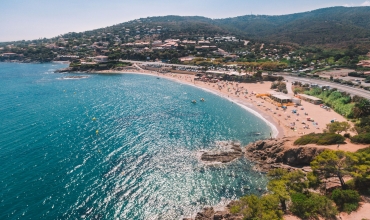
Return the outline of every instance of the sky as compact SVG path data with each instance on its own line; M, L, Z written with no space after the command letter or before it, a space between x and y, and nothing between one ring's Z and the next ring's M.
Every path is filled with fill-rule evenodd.
M80 32L105 27L135 19L156 16L174 15L191 16L195 15L213 18L221 18L234 17L248 14L271 15L278 15L289 14L308 11L316 9L337 6L344 6L348 7L361 6L370 6L370 0L104 0L24 0L0 0L0 42L54 37L69 32Z

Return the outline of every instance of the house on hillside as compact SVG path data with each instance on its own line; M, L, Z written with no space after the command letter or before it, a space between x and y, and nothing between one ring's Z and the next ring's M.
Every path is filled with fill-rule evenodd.
M96 56L94 59L94 61L100 63L104 62L108 62L108 56Z

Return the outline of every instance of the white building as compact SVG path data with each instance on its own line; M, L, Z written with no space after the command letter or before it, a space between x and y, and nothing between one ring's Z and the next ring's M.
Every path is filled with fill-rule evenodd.
M97 56L94 58L95 62L101 63L102 62L108 62L108 56Z

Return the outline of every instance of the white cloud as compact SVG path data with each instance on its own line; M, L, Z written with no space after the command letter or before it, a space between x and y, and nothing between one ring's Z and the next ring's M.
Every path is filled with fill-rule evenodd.
M370 1L366 1L362 3L361 6L370 6Z

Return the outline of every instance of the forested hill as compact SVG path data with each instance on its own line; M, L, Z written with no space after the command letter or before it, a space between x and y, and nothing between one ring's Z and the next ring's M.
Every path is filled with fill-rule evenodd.
M141 25L147 27L153 27L160 26L164 28L158 38L189 38L199 36L232 35L244 39L278 42L289 43L295 43L302 46L315 45L324 45L336 47L345 47L351 44L363 44L370 45L370 7L332 7L312 11L287 15L276 16L260 15L248 15L231 18L219 19L214 19L198 16L175 16L149 17L123 23L94 31L102 31L107 30L114 33L123 28L130 28L130 33Z
M196 40L199 37L234 36L239 39L276 43L291 43L303 46L321 45L327 47L346 48L350 45L362 45L370 46L370 7L332 7L312 11L287 15L276 16L258 15L248 15L231 18L219 19L214 19L198 16L177 16L173 15L158 17L150 17L138 19L99 29L77 33L70 33L58 36L51 39L41 39L32 41L32 43L52 42L61 37L68 39L71 38L85 42L88 37L92 41L114 41L114 36L122 43L133 42L137 40L154 40L159 39L163 40L168 38ZM0 43L0 47L7 44ZM24 44L22 41L17 43Z
M320 9L308 12L277 16L253 15L249 15L232 18L213 20L220 26L226 29L231 28L236 29L242 32L248 37L256 39L276 40L286 42L293 42L301 45L324 44L331 44L339 46L344 43L370 43L370 7L333 7L329 8Z

